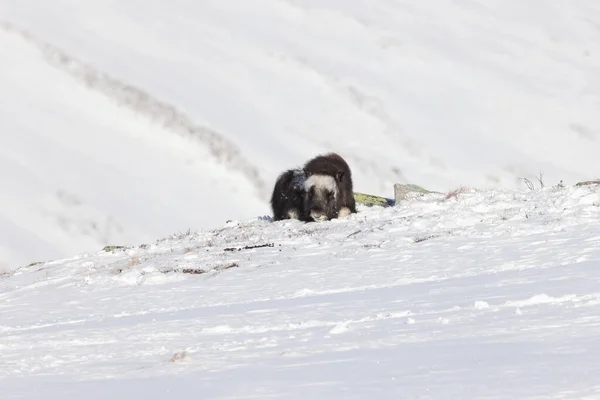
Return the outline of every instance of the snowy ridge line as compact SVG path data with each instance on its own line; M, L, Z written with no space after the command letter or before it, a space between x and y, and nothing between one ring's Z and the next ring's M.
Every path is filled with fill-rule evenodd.
M0 29L8 33L17 34L41 51L44 58L49 64L66 73L89 88L103 94L120 105L124 106L169 130L180 134L198 138L205 145L216 160L242 173L256 187L259 197L264 198L268 195L266 186L256 166L244 157L236 145L230 142L221 135L211 129L199 125L173 105L162 101L141 89L112 77L83 62L76 59L57 47L41 40L25 30L6 21L0 20Z

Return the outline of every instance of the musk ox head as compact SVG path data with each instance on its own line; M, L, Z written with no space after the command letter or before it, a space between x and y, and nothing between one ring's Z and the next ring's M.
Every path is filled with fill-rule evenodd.
M321 174L315 174L309 176L304 183L304 205L306 216L313 220L318 222L330 220L337 217L340 209L340 194L339 183L336 176Z
M327 153L329 154L320 155L313 158L304 165L304 170L307 177L315 175L328 176L334 179L337 187L337 202L338 214L336 218L344 217L352 213L357 213L356 206L353 190L352 173L347 162L338 153Z

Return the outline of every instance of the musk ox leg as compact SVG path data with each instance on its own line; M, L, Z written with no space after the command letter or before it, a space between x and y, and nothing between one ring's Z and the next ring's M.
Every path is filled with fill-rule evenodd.
M344 218L348 216L352 213L351 209L347 207L342 207L339 212L338 214L338 218Z

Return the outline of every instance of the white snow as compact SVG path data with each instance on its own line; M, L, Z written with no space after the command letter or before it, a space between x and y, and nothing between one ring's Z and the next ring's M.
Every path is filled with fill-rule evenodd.
M345 219L305 224L298 221L273 222L263 217L232 221L213 230L202 230L125 248L93 252L18 269L0 278L0 386L3 399L268 399L594 399L600 394L600 185L548 187L542 190L468 190L451 199L440 193L416 197L389 208L359 206L359 212Z
M225 223L225 211L231 219L246 216L249 210L267 210L260 199L252 194L254 186L211 158L203 143L198 144L193 138L181 137L141 118L133 112L112 103L110 99L85 87L46 63L38 50L15 31L1 32L3 45L0 60L1 113L2 145L0 149L0 271L4 262L13 268L17 264L62 257L78 252L95 249L114 242L134 243L198 226ZM239 208L242 200L246 209Z
M352 167L358 191L391 196L393 182L409 182L445 192L460 185L506 188L524 187L520 177L532 179L543 170L547 185L596 178L600 147L600 74L600 8L596 0L546 2L542 8L537 0L503 1L314 0L160 1L0 0L0 265L2 269L94 250L111 243L133 244L180 231L215 228L230 218L245 219L268 213L267 195L278 173L324 151L340 151Z
M0 0L0 399L290 399L599 399L600 387L600 185L574 186L577 181L597 179L600 148L600 5L595 0L565 1L428 0L290 0L198 1ZM359 206L359 214L323 223L271 222L267 198L278 174L328 150L342 154L352 168L355 191L391 197L394 183L414 183L443 193L412 198L390 208ZM444 194L463 185L469 187L448 197ZM542 189L535 178L541 171L546 185ZM528 191L524 176L537 186Z

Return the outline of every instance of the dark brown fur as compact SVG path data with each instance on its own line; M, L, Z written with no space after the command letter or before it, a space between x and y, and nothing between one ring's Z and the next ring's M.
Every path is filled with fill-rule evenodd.
M290 212L296 215L296 219L307 220L304 209L304 189L305 175L303 170L299 169L290 169L279 175L276 181L271 198L270 203L273 214L273 220L276 221L290 219Z
M333 177L337 184L339 192L335 207L336 208L335 217L340 210L345 207L349 209L351 213L356 213L356 205L354 197L352 176L350 167L344 159L337 153L329 153L324 155L320 155L310 160L304 165L304 169L307 179L313 175L327 175ZM310 214L308 206L305 213Z

